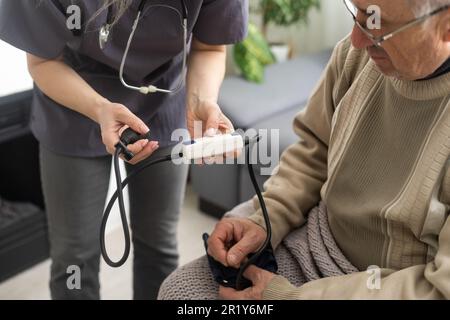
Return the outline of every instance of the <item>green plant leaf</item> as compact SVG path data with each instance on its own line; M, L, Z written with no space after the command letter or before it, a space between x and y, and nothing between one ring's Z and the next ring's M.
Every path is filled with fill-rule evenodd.
M320 0L260 0L260 8L262 12L263 16L263 20L265 24L274 23L275 25L286 26L301 22L306 22L309 11L313 8L320 8Z
M266 66L275 62L275 59L266 41L255 25L249 23L248 34L246 39L234 46L233 53L235 62L242 74L247 80L258 83L262 82L264 78L264 70Z

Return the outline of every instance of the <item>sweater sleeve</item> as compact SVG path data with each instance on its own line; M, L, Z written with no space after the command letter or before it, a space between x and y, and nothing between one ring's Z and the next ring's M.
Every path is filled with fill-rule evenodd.
M330 60L319 82L309 100L307 107L297 115L294 121L294 131L300 138L298 142L292 145L283 152L279 164L275 169L273 175L265 182L263 195L271 222L272 230L272 243L275 248L288 233L295 228L301 226L305 221L305 215L320 201L320 191L327 177L327 155L332 119L336 104L333 97L333 90L342 72L345 53L349 46L349 41L346 39L336 47ZM263 227L265 226L263 217L258 200L254 197L255 214L249 217L253 221Z
M309 282L300 287L293 286L288 280L281 276L274 277L263 293L263 299L298 299L302 300L311 299L390 299L398 300L415 299L450 299L450 217L446 221L439 235L439 248L434 260L426 264L414 266L400 270L381 269L377 272L372 271L360 272L343 276L325 278ZM377 283L377 275L379 275L379 283Z

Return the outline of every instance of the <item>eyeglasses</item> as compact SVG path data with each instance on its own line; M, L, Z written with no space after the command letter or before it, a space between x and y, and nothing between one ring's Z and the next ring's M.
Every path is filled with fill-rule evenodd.
M158 7L162 7L174 11L178 14L183 32L183 52L182 71L177 84L174 89L161 89L154 85L143 86L139 87L128 84L123 77L124 69L129 50L136 30L145 6L146 0L141 0L139 6L137 15L133 24L131 32L121 61L119 73L120 81L126 88L137 91L143 94L156 93L156 92L167 93L176 93L183 88L185 82L186 74L187 52L187 42L188 38L187 33L187 8L185 0L180 0L183 12L182 12L171 6L163 4L159 4L147 6L147 9ZM111 25L109 21L110 19L110 12L108 9L108 22L100 29L99 38L100 47L103 49L108 39Z
M391 38L395 35L411 27L423 22L429 18L442 12L450 8L450 4L437 9L404 25L397 29L389 33L382 36L377 37L371 34L368 29L361 25L361 24L357 19L358 12L360 11L358 7L350 0L343 0L345 5L348 10L352 15L355 23L364 34L373 42L375 46L379 46L385 41Z

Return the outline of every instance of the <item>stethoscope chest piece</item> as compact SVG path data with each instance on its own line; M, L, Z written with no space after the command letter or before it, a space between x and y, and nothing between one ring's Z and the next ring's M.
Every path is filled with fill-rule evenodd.
M99 32L99 45L102 50L105 48L107 42L108 42L111 29L111 25L109 24L104 24L101 28Z

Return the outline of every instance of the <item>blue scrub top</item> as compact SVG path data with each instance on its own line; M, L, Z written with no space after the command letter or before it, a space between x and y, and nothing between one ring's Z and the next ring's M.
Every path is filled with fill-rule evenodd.
M162 147L170 142L172 132L178 128L185 128L185 88L174 94L159 93L146 95L124 88L120 82L118 72L123 53L139 6L139 0L133 0L131 6L115 26L104 50L99 49L98 38L98 31L107 19L107 13L103 12L87 26L86 23L102 4L102 0L0 0L0 38L18 48L42 58L51 59L62 55L66 63L70 66L101 95L114 102L123 104L144 121L151 129L153 140L159 140ZM124 76L128 83L138 86L152 84L162 88L174 88L181 73L183 52L183 34L179 16L172 10L160 7L152 8L153 4L168 4L182 12L180 0L148 0L143 11L143 15L137 29L125 65ZM83 115L58 104L35 86L31 117L31 130L42 145L55 152L71 156L93 157L107 155L106 149L102 142L99 125ZM244 38L247 32L248 0L186 0L188 12L188 30L189 38L193 35L203 43L215 45L236 43ZM74 4L81 8L83 26L81 30L69 30L66 25L68 7Z

